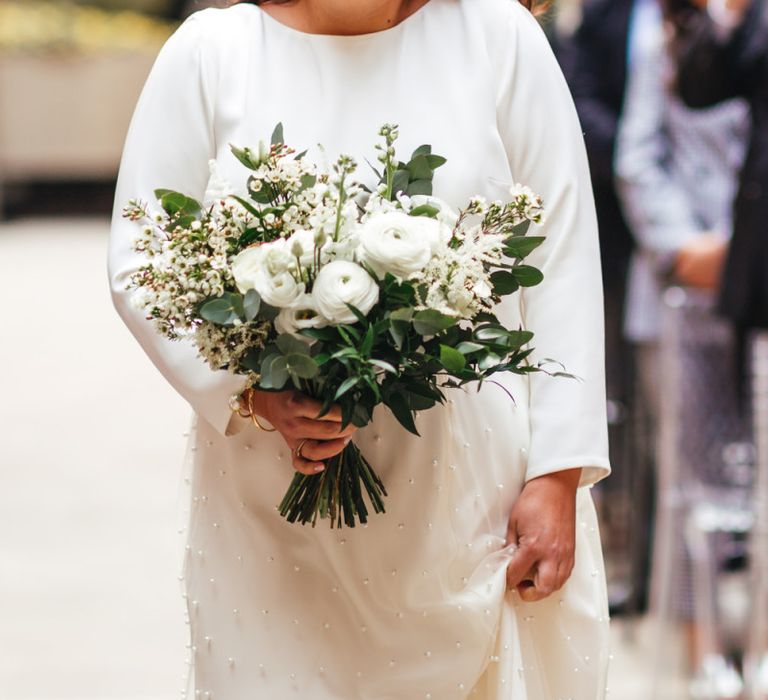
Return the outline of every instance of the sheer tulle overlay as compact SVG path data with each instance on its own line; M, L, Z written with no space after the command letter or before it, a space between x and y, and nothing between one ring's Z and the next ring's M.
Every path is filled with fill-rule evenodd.
M142 260L129 249L135 230L116 213L110 244L110 273L117 308L152 360L197 413L188 453L190 509L185 574L192 638L191 696L208 700L305 697L314 700L446 700L473 697L489 700L596 700L604 695L607 660L607 609L599 537L588 486L608 473L602 345L602 313L597 232L582 137L568 91L540 28L515 0L431 0L422 10L388 31L353 37L308 35L285 27L252 4L199 12L183 24L161 53L138 105L125 148L116 206L136 197L152 201L152 189L166 186L203 199L212 158L232 185L242 186L247 174L229 153L229 144L254 145L282 121L287 140L318 160L343 152L375 163L376 130L384 121L399 123L403 155L425 142L449 160L435 175L435 193L459 208L474 193L500 199L513 180L528 184L545 198L547 241L530 260L545 272L545 283L509 300L498 311L507 325L523 324L536 333L536 359L556 358L581 379L502 377L503 387L488 383L479 391L451 391L449 403L418 416L419 438L405 432L384 409L354 439L387 483L387 512L352 530L288 525L275 510L292 476L289 451L278 434L261 432L230 413L227 398L242 389L242 379L208 369L189 344L164 341L131 305L124 284ZM527 479L574 466L586 467L578 500L577 565L565 588L545 601L527 605L505 590L505 567L514 552L504 547L508 514Z

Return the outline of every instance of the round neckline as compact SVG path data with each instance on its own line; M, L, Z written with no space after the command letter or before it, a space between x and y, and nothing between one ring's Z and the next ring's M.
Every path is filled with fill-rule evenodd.
M307 32L291 26L277 19L256 4L250 3L251 7L270 23L277 26L281 30L294 35L311 39L345 41L383 36L393 33L415 20L420 16L425 13L426 8L438 0L428 0L422 6L393 26L371 32L356 34L332 34Z

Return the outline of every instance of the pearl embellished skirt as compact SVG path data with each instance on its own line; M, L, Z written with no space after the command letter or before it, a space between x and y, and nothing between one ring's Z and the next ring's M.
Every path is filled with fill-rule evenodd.
M523 485L529 432L525 378L509 376L502 380L516 400L489 383L480 392L449 390L450 403L423 413L416 419L421 438L406 433L386 410L378 409L373 424L358 432L355 440L382 477L389 492L386 515L372 515L367 526L332 531L324 521L315 528L287 523L275 510L292 476L290 453L280 436L245 426L236 436L224 438L199 418L190 438L191 504L185 563L186 594L191 627L190 699L225 700L309 698L315 700L462 700L470 697L485 700L593 700L604 697L608 650L606 589L597 524L589 489L579 489L576 565L567 586L544 601L527 605L505 589L505 569L511 555L504 545L508 514Z

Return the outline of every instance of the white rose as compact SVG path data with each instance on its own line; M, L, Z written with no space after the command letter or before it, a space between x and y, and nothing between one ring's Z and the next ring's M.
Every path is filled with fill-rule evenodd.
M314 298L319 312L330 324L354 323L357 319L347 306L352 305L364 314L368 313L378 300L380 290L374 279L358 264L346 261L336 260L322 267L315 281L312 294Z
M289 307L283 308L275 319L275 328L280 333L289 333L311 343L311 339L298 335L298 331L305 328L317 328L326 325L325 319L319 315L314 297L303 292Z
M438 221L427 217L413 217L401 212L391 212L372 216L361 225L359 232L359 243L358 254L360 259L367 264L380 276L389 273L400 279L409 279L424 268L431 258L433 253L450 234L450 230Z
M297 282L290 268L296 264L288 249L286 240L279 239L272 242L250 247L240 252L232 261L232 273L239 291L244 294L251 289L255 289L265 303L280 308L290 305L304 290L304 285Z

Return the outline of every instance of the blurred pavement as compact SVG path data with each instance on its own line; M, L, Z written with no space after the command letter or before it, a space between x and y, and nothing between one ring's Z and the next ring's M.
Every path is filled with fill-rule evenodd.
M22 220L0 225L0 300L3 319L0 328L0 699L5 700L167 700L179 698L185 672L185 630L179 584L180 558L178 493L189 409L154 369L111 308L105 270L107 223L102 220ZM655 636L647 624L616 623L610 697L619 700L650 700ZM675 678L665 700L684 699Z

